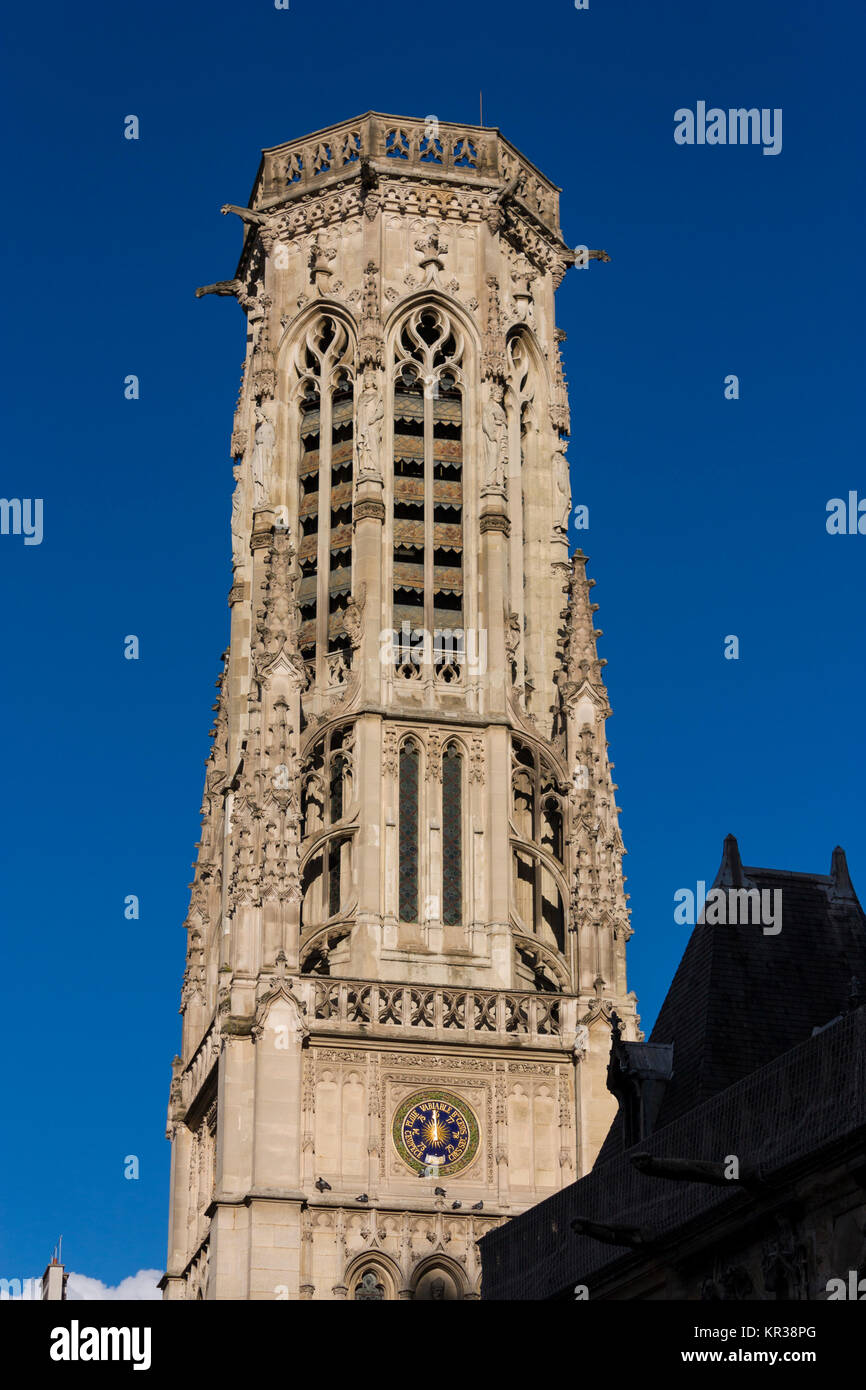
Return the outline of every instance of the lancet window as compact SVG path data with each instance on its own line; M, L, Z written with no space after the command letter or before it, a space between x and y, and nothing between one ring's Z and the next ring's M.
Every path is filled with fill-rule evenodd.
M464 395L460 365L463 355L463 333L439 307L417 309L405 322L397 339L394 389L393 504L393 619L396 672L406 678L419 678L423 667L432 665L439 679L448 682L459 680L464 660L464 624L463 437Z
M551 859L561 866L564 856L564 804L557 777L543 756L526 743L514 738L512 742L512 795L511 818L515 840L513 860L513 894L516 913L525 930L560 951L564 951L565 916L561 892L555 876L545 859Z
M464 761L459 745L452 742L444 750L442 764L442 851L443 873L442 896L442 920L445 925L461 925L463 918L463 778Z
M300 580L297 592L301 616L300 648L313 680L328 682L328 657L350 648L343 617L352 589L352 518L354 402L353 349L346 327L335 319L325 316L311 326L296 350L300 431L299 468L299 526L298 559Z
M350 723L331 730L313 745L306 758L302 778L301 812L303 840L322 835L344 823L351 809L353 780L353 729ZM339 915L350 873L351 835L335 833L324 838L320 849L306 861L303 884L302 930Z
M531 495L527 496L527 482L534 478L533 442L535 438L535 409L536 375L523 332L518 330L507 341L508 374L506 400L509 416L516 421L519 447L521 487L519 498L519 515L515 519L523 552L524 573L530 573L538 538L532 535L529 516L532 505L539 500L532 496L532 481L528 482ZM530 659L532 614L530 604L528 610L516 616L515 632L519 635L511 650L511 676L517 685L526 677L533 678Z
M399 919L405 922L417 922L419 915L419 825L420 803L420 750L416 740L407 739L400 748L399 763Z

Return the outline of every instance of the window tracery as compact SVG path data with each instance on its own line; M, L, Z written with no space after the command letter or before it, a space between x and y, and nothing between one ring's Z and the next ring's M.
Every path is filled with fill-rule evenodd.
M564 805L555 771L541 754L517 738L512 738L512 795L511 816L513 829L521 844L515 847L513 857L513 893L517 914L527 931L564 953L565 916L562 898L557 882L539 850L562 865L564 857Z
M362 1274L356 1285L353 1297L357 1301L383 1301L385 1297L385 1287L378 1277L377 1270L368 1270Z
M438 678L448 684L460 679L464 658L463 412L464 396L460 367L464 351L463 332L441 308L429 306L418 309L402 324L395 351L393 477L393 617L396 675L417 680L424 665L432 665Z
M301 782L301 839L316 836L345 821L352 803L354 735L353 724L344 724L331 729L310 748L305 759ZM339 914L350 869L351 839L350 835L328 837L320 852L312 855L305 865L301 916L302 930Z

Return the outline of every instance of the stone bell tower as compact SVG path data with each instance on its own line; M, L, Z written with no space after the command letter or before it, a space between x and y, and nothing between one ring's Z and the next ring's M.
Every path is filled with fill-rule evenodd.
M228 1299L470 1299L478 1296L480 1235L588 1171L612 1117L605 1081L612 1008L639 1037L624 967L628 925L620 833L605 735L607 704L584 554L569 558L568 407L553 294L569 266L607 257L563 243L556 187L496 130L369 114L265 151L247 207L223 207L243 221L244 241L236 278L197 291L235 297L247 315L246 354L233 432L231 633L218 688L189 916L181 1056L175 1058L169 1110L172 1168L166 1297Z

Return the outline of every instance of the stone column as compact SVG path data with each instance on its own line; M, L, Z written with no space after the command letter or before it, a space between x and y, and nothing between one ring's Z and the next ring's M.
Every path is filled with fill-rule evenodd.
M503 500L495 495L483 498L480 522L481 548L480 584L482 600L482 628L487 630L487 645L486 714L504 714L506 709L507 671L507 657L505 643L505 615L508 602L508 565L507 546L510 527Z
M187 1248L188 1224L190 1158L192 1146L192 1134L184 1123L180 1122L176 1126L172 1137L170 1190L171 1194L167 1264L167 1278L172 1274L179 1274L185 1267L189 1253ZM169 1286L169 1297L182 1295L182 1289L177 1293Z

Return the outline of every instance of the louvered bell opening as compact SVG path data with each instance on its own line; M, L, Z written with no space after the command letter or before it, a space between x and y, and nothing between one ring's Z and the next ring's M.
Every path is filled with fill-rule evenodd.
M352 537L352 527L350 522L345 522L332 527L330 535L330 554L341 553L351 555Z
M313 531L309 534L304 536L300 542L298 548L298 557L302 565L306 562L312 562L314 571L317 554L318 540L317 531Z
M439 438L435 432L434 426L433 459L435 463L440 463L455 468L462 468L463 457L462 452L462 439Z
M352 380L345 372L341 372L339 378L335 384L331 400L331 424L333 445L351 438L353 428L354 408L354 396Z
M353 451L353 441L351 436L347 439L339 442L335 440L332 445L331 458L332 481L336 473L347 473L351 479Z
M462 398L450 373L444 371L439 380L439 394L433 401L433 487L434 509L433 521L434 605L434 665L441 666L450 661L460 664L463 653L463 570L462 481L463 459L462 432ZM460 634L457 639L450 635L456 631Z
M345 608L351 593L352 585L352 529L350 524L334 526L331 533L329 580L329 611L332 615Z
M314 387L310 383L306 394L302 397L301 406L301 418L300 431L303 444L306 450L308 439L312 436L318 437L320 430L320 415L318 395Z
M318 392L312 383L307 383L300 403L299 520L298 563L301 576L297 591L300 614L299 648L305 661L312 661L315 657L317 601L316 569L317 565L319 500L320 415Z
M331 493L331 504L332 512L336 511L347 510L349 514L348 519L351 520L351 510L353 491L351 479L340 484L332 486Z
M347 429L351 435L354 414L353 395L351 384L347 386L341 383L340 387L335 392L332 407L332 425L335 435L339 432Z
M348 639L344 642L336 640L345 638L344 613L346 604L345 600L337 600L338 606L335 611L329 614L328 627L329 651L337 650L337 646L348 646Z
M395 431L394 442L394 457L395 463L410 463L417 461L423 464L424 454L424 448L423 433L412 435Z
M438 557L441 551L443 557L441 563L460 565L463 547L463 534L462 525L458 518L456 522L452 521L442 522L435 520L433 530L434 551L436 556L434 563L438 562ZM456 558L450 561L447 557L449 553Z
M330 578L331 586L329 596L328 651L332 653L340 650L347 651L351 646L345 630L344 617L351 590L351 579L339 574L332 574Z
M346 643L342 615L351 593L352 583L352 503L354 399L352 381L344 374L336 385L332 400L330 521L329 558L329 650L333 650L333 640L336 634L341 644ZM338 619L335 632L331 626Z
M302 577L297 587L297 599L302 608L308 606L315 601L317 590L317 579L315 574Z
M402 422L406 422L410 425L421 423L423 435L424 407L423 388L414 381L408 386L401 375L395 383L394 415L395 419L395 434L399 431Z

